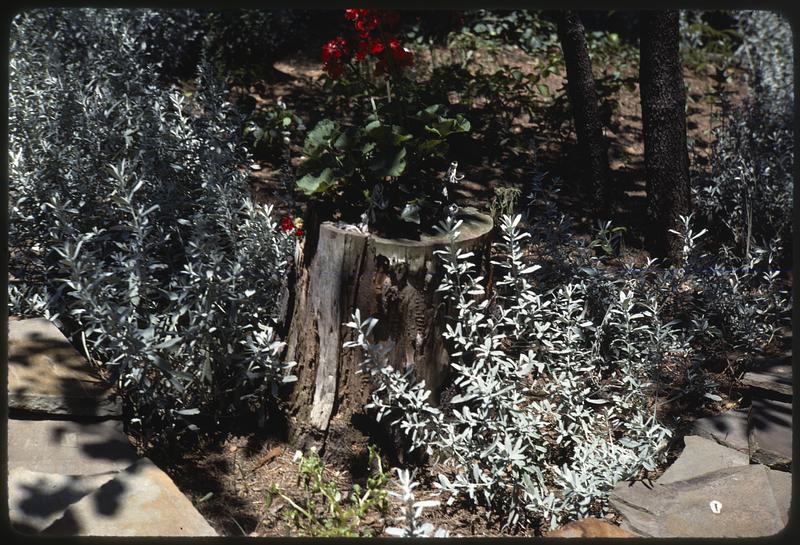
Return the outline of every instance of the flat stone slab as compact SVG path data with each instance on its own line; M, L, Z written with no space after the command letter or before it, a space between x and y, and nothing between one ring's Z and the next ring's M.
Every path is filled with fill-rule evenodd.
M774 492L772 481L788 480L788 487L792 486L789 473L772 472L764 465L748 465L717 470L691 479L665 484L636 482L632 484L626 482L618 484L611 495L610 503L625 519L621 527L646 537L760 537L774 535L785 528L789 505L779 503L785 500L783 492ZM719 502L720 509L716 513L712 508L712 501Z
M20 532L35 534L42 531L61 516L69 506L95 490L115 476L116 471L97 475L64 475L32 471L17 466L9 471L8 488L8 499L9 515L12 527Z
M750 371L746 373L742 379L742 383L750 387L769 393L773 393L790 397L792 396L792 372L791 357L787 358L780 358L764 359L754 362Z
M750 461L748 454L723 446L712 440L696 436L684 436L685 448L672 465L656 481L662 485L693 478L710 472L725 468L748 465Z
M789 471L792 458L792 404L771 399L753 398L751 406L749 424L749 450L751 462L764 464L772 468Z
M44 535L119 536L217 536L216 532L175 485L170 478L147 458L143 458L91 493L69 507L64 514L44 531Z
M741 410L737 409L709 417L700 418L694 422L690 434L713 440L722 445L745 453L749 453L748 430L748 410Z
M784 524L788 524L790 510L792 491L792 480L791 473L769 469L768 476L773 493L777 501L779 508L786 507L778 510Z
M52 415L121 417L122 411L121 403L113 388L102 381L88 362L70 343L53 323L43 318L9 321L8 328L8 390L9 408Z
M97 422L77 422L65 420L32 420L12 418L8 420L8 469L22 468L45 473L57 473L65 475L88 475L122 470L135 462L138 458L123 429L122 421L108 420Z

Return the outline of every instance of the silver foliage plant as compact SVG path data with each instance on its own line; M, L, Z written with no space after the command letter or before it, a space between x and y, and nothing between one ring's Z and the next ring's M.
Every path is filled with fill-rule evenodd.
M741 59L748 82L749 93L741 105L733 106L727 98L723 99L723 122L715 130L710 174L699 176L694 188L694 200L699 214L720 239L725 235L732 249L744 263L756 256L761 249L776 248L791 239L791 223L793 196L794 128L794 95L792 31L788 21L779 14L767 11L735 11L742 42L734 57Z
M582 278L544 290L534 286L538 265L529 265L523 257L523 244L530 235L519 228L521 217L504 216L501 222L502 238L495 266L502 272L495 294L486 298L482 278L476 276L470 253L459 250L455 244L460 223L449 217L440 227L452 240L449 248L440 252L447 271L440 287L454 310L446 335L453 348L450 363L456 395L439 408L429 405L424 383L414 381L412 371L402 372L386 365L385 352L392 348L370 342L368 336L376 321L356 314L348 325L359 331L356 339L344 345L364 350L364 371L371 373L377 384L369 404L379 419L388 418L409 437L412 449L423 449L432 459L436 487L446 496L447 505L459 501L486 506L490 513L502 516L505 527L542 526L555 527L573 517L604 514L606 497L618 481L654 469L671 433L656 420L651 376L664 357L683 357L684 339L659 322L658 310L648 305L632 279L621 283L602 314L594 314L587 303L588 281Z
M386 528L386 534L395 537L433 537L440 538L451 537L446 529L436 528L429 522L423 522L422 513L425 508L438 506L440 502L436 500L416 500L414 489L420 484L413 480L412 474L406 469L395 468L397 476L397 491L390 491L389 495L399 500L399 514L395 518L399 526L394 526Z
M578 517L604 515L607 495L620 480L645 476L661 461L672 432L655 418L659 405L680 398L693 398L698 407L721 400L716 383L703 364L712 348L754 354L768 343L792 306L774 268L780 247L755 248L746 263L723 245L713 254L708 229L698 229L692 216L683 217L681 229L672 232L683 242L682 262L664 270L654 258L640 267L627 260L620 266L608 249L593 256L591 248L604 246L569 237L569 218L556 212L555 203L540 182L530 199L531 223L523 232L521 216L504 216L500 223L502 242L495 245L495 270L501 272L490 293L486 293L485 280L476 274L471 254L455 246L460 224L450 216L439 228L450 237L450 247L440 252L446 272L439 289L445 293L451 310L445 336L451 344L452 396L437 407L430 405L424 382L416 382L412 368L399 370L385 364L392 346L369 341L369 335L377 320L355 314L347 325L357 331L357 337L344 345L364 351L363 371L371 374L375 388L368 406L379 420L387 420L408 438L411 450L420 449L430 455L432 478L448 502L485 506L489 515L502 516L505 527L553 527ZM603 223L597 235L600 243L614 228Z
M273 312L294 242L273 221L270 208L252 202L244 175L247 153L239 141L240 120L207 62L198 67L197 90L190 94L160 87L145 38L152 26L133 24L131 13L124 10L30 10L15 17L11 31L9 115L10 180L9 243L11 272L21 281L10 286L10 311L19 315L43 314L84 339L92 359L107 370L126 396L132 422L155 439L178 436L198 425L237 417L245 408L263 410L280 383L294 380L279 357L283 344L276 334ZM77 32L85 47L67 47L63 40L74 40Z

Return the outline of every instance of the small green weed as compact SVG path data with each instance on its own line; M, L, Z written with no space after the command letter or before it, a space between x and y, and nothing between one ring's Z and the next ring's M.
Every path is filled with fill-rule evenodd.
M289 509L284 511L284 520L297 529L297 535L312 537L370 537L374 533L364 522L370 513L386 514L388 508L387 489L388 477L384 472L380 458L375 449L369 446L369 466L376 468L366 480L366 489L355 483L349 494L342 494L336 483L327 481L324 476L324 464L315 451L308 455L299 454L296 458L299 462L298 485L302 491L302 499L298 504L284 493L275 484L268 492L266 498L266 507L270 506L277 495L288 504Z

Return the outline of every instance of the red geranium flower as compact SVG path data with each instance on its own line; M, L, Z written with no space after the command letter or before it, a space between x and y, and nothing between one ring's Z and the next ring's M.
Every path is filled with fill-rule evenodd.
M383 43L379 42L374 42L371 46L371 54L376 55L376 56L380 54L384 51L385 48Z
M355 55L356 60L359 61L363 60L366 56L371 46L370 41L366 40L361 40L358 44L358 48Z
M345 18L348 20L355 20L363 16L368 10L364 9L345 9Z
M394 26L399 20L399 12L389 10L346 9L344 18L354 22L354 26L360 38L355 53L355 59L358 63L370 55L377 57L376 76L385 73L389 68L396 69L413 65L413 53L402 46L397 38L383 35L379 37L370 34L381 25ZM338 37L324 44L322 55L323 69L335 78L343 73L346 59L351 53L344 38Z
M385 49L384 44L378 40L374 40L370 38L362 39L358 44L358 48L355 55L356 61L361 61L368 55L379 56Z
M332 59L341 59L341 57L349 55L349 49L347 46L347 42L341 37L337 37L324 44L322 48L322 59L324 63Z
M301 229L297 229L295 233L296 235L296 236L300 237L304 236L304 231Z
M372 30L376 29L381 23L379 16L375 10L362 9L360 10L346 10L345 17L349 20L354 20L354 25L356 30L362 38L366 38Z
M389 47L392 58L396 65L401 66L411 66L413 63L413 55L410 50L406 49L395 37L390 37L389 42Z
M343 63L343 58L349 55L350 51L345 40L341 37L337 37L323 45L322 50L323 70L327 71L331 76L336 77L340 76L343 72L344 68Z
M286 216L282 218L281 222L280 227L283 232L288 232L294 229L294 222L291 216Z

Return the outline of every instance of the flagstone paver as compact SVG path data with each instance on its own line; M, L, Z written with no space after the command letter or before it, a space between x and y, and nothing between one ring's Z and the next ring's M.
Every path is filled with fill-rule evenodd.
M51 523L60 518L68 507L113 478L117 472L112 472L95 475L65 475L32 471L22 467L15 467L9 471L8 494L9 517L13 528L24 533L37 533L48 527Z
M751 462L763 464L776 469L789 470L791 465L792 455L792 407L791 403L762 398L754 398L751 405L749 424L749 438L750 458Z
M8 385L10 417L8 422L9 514L13 527L23 533L65 535L154 536L213 536L217 534L166 474L145 458L139 458L129 441L121 421L121 404L113 389L100 378L92 366L71 344L55 325L44 319L10 320L9 326Z
M695 420L690 434L711 439L724 446L743 452L748 452L749 448L747 428L748 410L731 410L724 413Z
M791 474L776 471L770 476L770 469L762 465L748 465L721 469L692 478L666 484L637 482L632 484L624 482L617 485L610 498L611 505L625 517L621 527L644 536L661 537L758 537L774 535L785 527L788 506L781 503L785 501L785 484L791 482ZM773 482L783 483L776 493ZM719 503L719 511L712 508L712 501Z
M781 358L765 359L757 361L752 365L751 370L746 373L742 379L742 383L765 394L769 397L772 394L777 394L782 401L783 396L792 397L792 372L791 357L787 358Z
M696 436L684 436L685 447L681 454L669 468L658 478L657 482L662 485L692 478L723 468L739 466L745 466L749 464L749 456L745 453L721 445L712 440Z
M121 417L121 404L113 389L99 378L91 365L72 345L53 323L43 318L36 318L8 322L8 392L9 408L36 413L67 416L88 416Z
M9 470L20 467L35 471L47 473L57 473L65 475L95 474L124 469L138 459L135 451L131 445L120 421L108 420L97 422L78 422L67 420L32 420L11 418L8 422L8 464Z
M142 458L99 488L70 506L63 515L44 531L45 535L115 536L217 536L216 532L175 485L170 478L147 458Z

